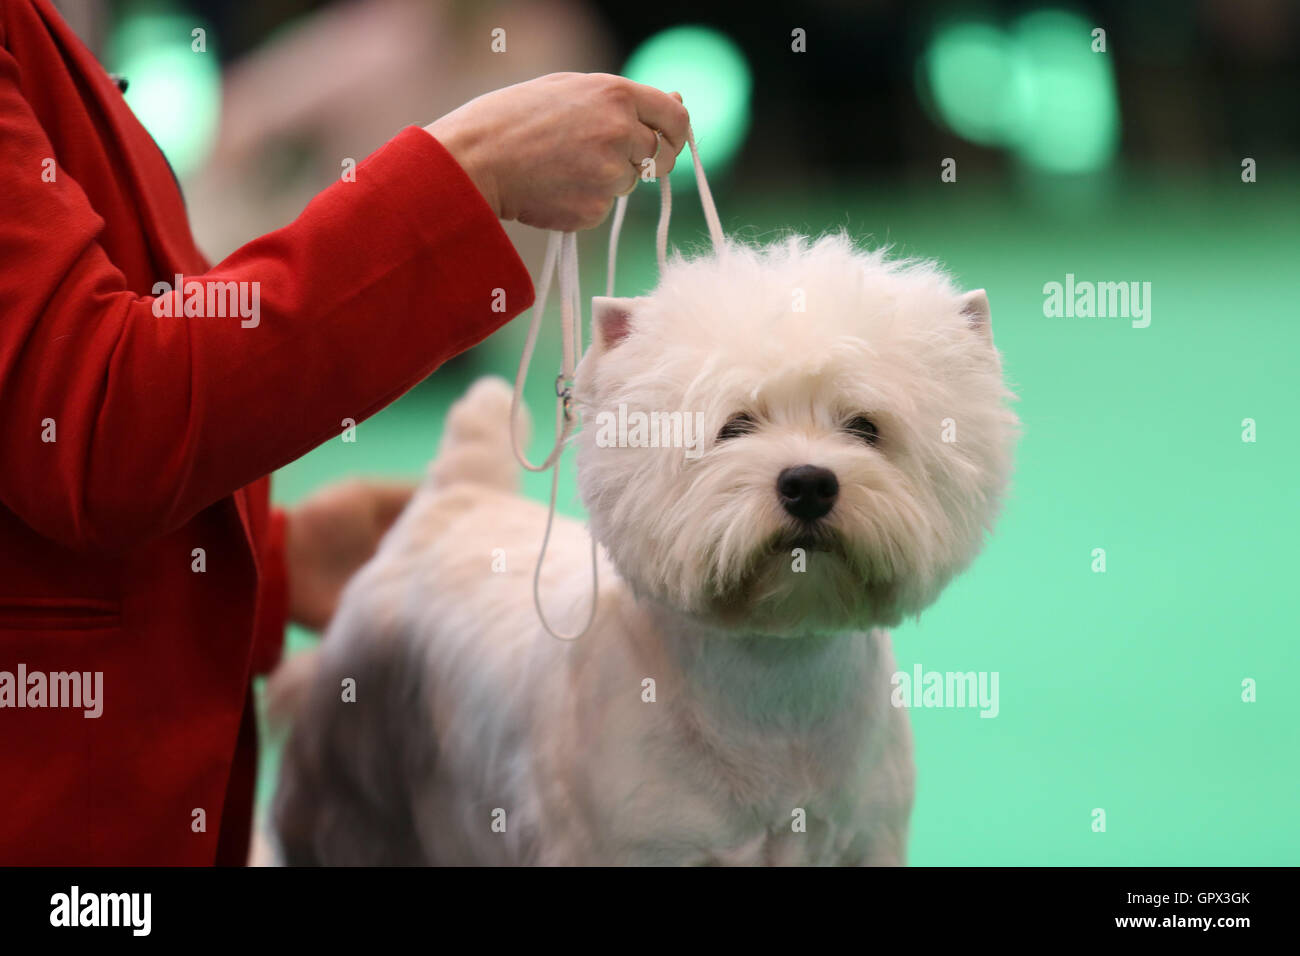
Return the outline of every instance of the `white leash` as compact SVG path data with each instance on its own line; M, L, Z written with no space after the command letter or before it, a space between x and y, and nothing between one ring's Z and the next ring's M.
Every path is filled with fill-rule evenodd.
M510 414L511 441L515 456L523 468L535 472L552 470L548 516L533 580L533 596L538 618L546 632L558 640L571 641L583 636L594 621L598 600L598 558L595 538L591 538L592 594L588 617L580 632L564 635L551 627L541 606L540 578L555 515L559 476L559 459L576 423L576 415L571 405L574 370L582 357L582 315L576 233L550 232L525 345L515 381ZM537 465L529 461L521 444L518 426L518 411L550 291L553 273L557 273L561 308L562 368L555 381L556 405L556 441L544 460ZM691 130L687 134L700 200L715 250L725 250L725 238ZM668 175L659 176L661 207L656 236L656 254L661 275L667 264L667 241L672 202ZM614 293L617 246L626 210L628 195L617 198L611 226L608 260L606 294L612 297Z

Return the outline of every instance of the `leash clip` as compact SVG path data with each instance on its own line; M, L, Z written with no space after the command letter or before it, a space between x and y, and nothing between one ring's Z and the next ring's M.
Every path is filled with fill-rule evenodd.
M567 379L564 373L560 373L555 379L555 393L558 399L562 400L565 419L570 423L575 419L572 408L573 384L571 379Z

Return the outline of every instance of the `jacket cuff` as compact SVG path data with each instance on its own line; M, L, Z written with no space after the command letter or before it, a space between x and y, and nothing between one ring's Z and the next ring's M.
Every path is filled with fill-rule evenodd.
M476 316L476 320L452 332L448 358L472 347L533 304L535 294L531 275L496 215L469 176L443 144L423 127L409 126L392 139L385 149L383 173L401 179L408 188L385 194L385 199L400 205L400 214L411 220L421 241L430 251L428 268L438 288L464 299L467 306L460 314ZM489 310L482 307L483 301L493 303Z

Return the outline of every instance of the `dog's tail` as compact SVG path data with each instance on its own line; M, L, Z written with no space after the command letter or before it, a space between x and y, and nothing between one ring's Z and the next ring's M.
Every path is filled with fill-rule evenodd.
M510 414L513 392L511 386L501 377L489 376L477 380L465 395L453 405L448 415L439 451L429 470L429 481L440 489L461 482L485 485L509 492L518 491L519 467L513 455L510 430ZM520 410L521 442L526 448L530 427L528 412L525 406Z

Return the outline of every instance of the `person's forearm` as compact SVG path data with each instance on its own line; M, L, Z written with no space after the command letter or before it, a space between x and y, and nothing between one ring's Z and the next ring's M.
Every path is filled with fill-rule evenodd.
M71 547L118 550L181 525L198 511L295 458L388 404L451 356L480 340L532 302L528 274L473 185L440 146L412 127L360 167L355 182L339 182L320 195L293 225L249 243L203 276L186 277L187 291L234 288L256 307L257 317L158 316L153 298L133 295L95 241L98 222L92 211L60 208L48 183L22 194L28 173L5 175L18 185L16 203L0 223L0 299L8 303L0 334L5 425L0 431L0 498L36 530ZM38 170L41 145L8 137L31 153L7 159ZM63 181L59 198L67 205L85 201L75 184ZM58 441L41 442L41 422L54 422ZM50 258L66 263L56 274L47 271Z
M66 170L47 182L39 174L53 149L24 94L16 60L0 49L0 176L7 184L6 207L0 214L0 390L4 420L0 422L0 500L41 534L72 547L119 550L178 527L203 508L285 464L397 398L451 355L471 346L532 303L532 283L493 215L551 229L584 229L602 220L616 195L634 187L648 159L666 174L687 133L688 119L680 99L616 76L556 74L487 94L433 123L404 131L355 172L322 192L293 224L243 246L204 275L183 277L180 291L156 285L153 297L132 290L96 240L105 224Z

